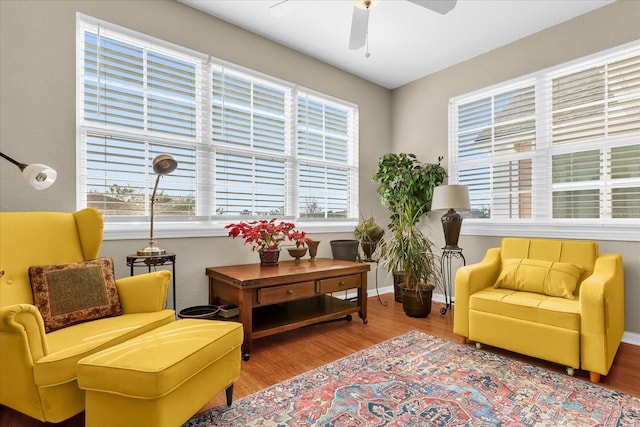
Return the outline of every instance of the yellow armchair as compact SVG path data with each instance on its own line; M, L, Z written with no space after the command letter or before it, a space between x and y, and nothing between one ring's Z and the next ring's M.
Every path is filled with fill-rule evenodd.
M591 382L599 382L601 375L607 375L612 364L624 331L624 277L622 257L618 254L599 254L597 242L568 240L516 238L504 238L500 248L490 248L481 262L458 269L455 281L454 331L464 343L467 339L565 365L570 373L577 368L589 371Z
M103 218L99 211L89 208L73 213L35 212L0 212L0 403L42 421L56 423L67 419L84 410L84 392L77 385L77 362L84 357L122 342L175 320L175 311L164 309L171 273L165 270L116 280L116 286L123 314L85 322L46 333L43 318L34 303L28 272L29 267L39 265L69 264L98 258L103 236Z

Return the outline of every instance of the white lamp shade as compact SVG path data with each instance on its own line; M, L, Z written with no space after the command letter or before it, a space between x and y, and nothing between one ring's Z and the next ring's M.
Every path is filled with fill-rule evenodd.
M42 164L30 164L23 169L23 178L30 186L37 190L43 190L53 185L57 177L57 173L54 169Z
M470 204L468 186L464 185L443 185L435 187L432 200L431 210L447 210L451 209L458 210L470 210Z

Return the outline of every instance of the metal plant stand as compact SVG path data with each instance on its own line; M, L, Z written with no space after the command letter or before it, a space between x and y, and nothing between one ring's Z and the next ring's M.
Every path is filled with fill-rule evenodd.
M384 306L388 306L388 302L382 300L379 291L378 279L378 275L379 259L369 258L364 257L366 258L359 260L362 262L371 264L375 264L375 285L377 298L380 304Z
M454 271L452 268L452 260L461 260L463 266L467 264L461 248L451 249L443 248L443 253L441 259L441 265L442 283L445 299L445 306L440 309L441 314L446 314L448 310L452 308L453 304L452 293L453 295L453 283L455 276Z

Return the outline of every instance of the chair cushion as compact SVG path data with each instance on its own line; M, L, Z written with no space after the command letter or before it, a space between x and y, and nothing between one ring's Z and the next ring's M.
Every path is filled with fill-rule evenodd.
M553 297L535 293L505 289L486 288L471 295L468 308L472 311L491 313L501 316L575 331L580 331L581 322L579 301L564 298Z
M99 258L99 259L68 264L33 266L28 270L33 293L34 304L40 312L43 318L46 332L50 332L76 324L106 317L121 315L122 311L114 277L113 261L109 258Z
M533 259L512 258L508 259L504 259L501 272L493 288L500 288L539 293L544 295L575 299L574 294L573 295L583 270L581 267L569 263L545 261Z
M154 312L128 314L100 319L71 326L47 334L48 354L34 363L34 380L37 385L43 387L66 383L75 380L77 376L77 362L87 356L102 350L121 343L176 320L174 310L163 310Z

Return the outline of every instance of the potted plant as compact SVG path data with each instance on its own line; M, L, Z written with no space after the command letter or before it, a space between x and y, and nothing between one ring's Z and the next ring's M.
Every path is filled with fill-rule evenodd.
M396 222L393 229L389 233L385 234L378 246L376 254L387 271L401 272L401 281L398 285L404 312L411 317L427 317L431 311L432 293L440 279L439 258L433 250L433 243L416 225L419 219L420 208L413 199L398 200Z
M362 221L354 228L354 235L356 239L360 241L360 244L365 255L365 260L371 260L374 252L378 243L384 234L384 229L378 225L373 217L366 218L362 217Z
M295 225L290 222L283 221L277 222L274 218L270 220L263 219L251 221L241 221L237 223L228 224L225 228L230 230L228 234L234 238L240 237L244 240L245 244L251 244L253 251L258 251L262 265L277 265L280 251L280 243L288 239L295 242L297 248L304 247L305 243L310 240L304 232L295 229Z
M421 163L414 154L400 153L389 153L384 155L379 159L376 171L372 179L379 184L377 191L381 198L381 202L389 208L391 221L390 228L394 227L398 220L404 199L409 200L417 211L414 219L416 223L430 210L434 188L443 182L447 175L445 169L439 164L444 157L439 157L437 163Z
M390 231L388 239L395 239L401 237L395 234L396 228L402 228L402 233L413 233L416 225L424 214L430 210L434 188L443 182L447 175L445 170L440 164L442 157L438 157L438 163L421 163L414 154L400 153L389 153L384 155L379 159L377 168L372 180L379 185L377 191L381 198L382 203L389 209L391 222L389 226ZM400 285L403 281L403 264L397 259L392 271L394 279L394 295L397 302L402 302L402 292Z

